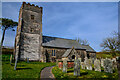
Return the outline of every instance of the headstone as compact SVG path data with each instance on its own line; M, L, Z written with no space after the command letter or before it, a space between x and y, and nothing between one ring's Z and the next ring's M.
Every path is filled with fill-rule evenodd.
M56 58L56 65L58 68L58 60Z
M116 62L116 58L113 58L112 61Z
M105 68L104 67L104 60L106 59L101 59L101 67Z
M119 60L119 56L118 57L117 55L116 60Z
M85 65L88 60L88 58L87 57L83 58L85 59L84 61Z
M10 65L12 62L12 55L11 53L10 60Z
M80 62L81 65L81 58L78 58L78 59Z
M113 68L114 70L117 69L117 65L116 58L113 58L112 60L113 64Z
M94 64L94 60L96 59L92 58L91 57L92 61L92 64Z
M104 62L104 71L109 73L113 73L113 70L112 69L113 65L112 60L109 59L105 59Z
M66 72L67 74L67 59L64 59L63 62L63 72Z
M92 70L92 60L90 59L86 59L86 65L85 63L86 66L87 71L88 70Z
M94 70L96 71L100 71L101 72L100 60L96 59L94 62Z
M80 76L80 59L76 59L74 62L74 75L76 76Z
M27 58L27 63L29 63L29 58Z
M81 62L81 68L84 69L85 69L85 65L86 66L84 62Z

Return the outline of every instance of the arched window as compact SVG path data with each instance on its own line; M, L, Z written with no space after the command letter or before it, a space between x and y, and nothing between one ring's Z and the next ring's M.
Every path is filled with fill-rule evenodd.
M52 56L54 56L53 51L52 49Z
M54 57L55 55L55 49L54 51Z
M52 50L52 56L55 56L55 50Z
M75 59L75 55L72 55L72 59Z

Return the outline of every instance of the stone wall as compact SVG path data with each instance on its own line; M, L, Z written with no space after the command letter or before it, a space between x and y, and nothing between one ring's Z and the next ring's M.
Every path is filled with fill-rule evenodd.
M43 47L43 52L42 53L43 53L43 55L45 55L47 52L48 58L49 58L48 62L52 62L52 58L55 58L55 59L61 59L63 54L64 54L67 49L63 49L63 48L50 48L50 47ZM55 56L52 56L52 50L54 51L55 50ZM46 56L43 56L46 57ZM45 59L45 58L44 59Z
M46 52L48 56L49 54L48 58L49 56L49 61L47 62L53 62L52 59L53 58L58 59L62 59L62 56L66 51L68 49L64 48L57 48L47 47L43 47L43 52L41 53L45 56L43 57L45 62L46 58L45 59L46 55L45 57ZM83 58L83 62L86 55L85 50L76 50L77 54L77 57L80 58L80 57ZM55 56L52 56L52 50L55 50ZM73 56L68 56L71 57Z
M29 60L39 60L40 55L39 52L39 44L38 46L39 42L39 39L40 35L38 34L33 34L25 33L20 34L22 35L21 44L21 52L20 56L21 54L20 58L23 60L24 59L29 58Z

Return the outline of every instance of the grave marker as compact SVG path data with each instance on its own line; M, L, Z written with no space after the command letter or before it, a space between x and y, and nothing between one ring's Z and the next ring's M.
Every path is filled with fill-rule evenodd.
M100 60L96 59L94 62L94 70L96 71L100 71L101 72Z
M85 65L86 66L84 62L81 62L81 68L84 69L85 69Z
M10 60L10 66L12 62L12 55L11 53Z
M74 62L74 75L76 76L80 76L80 59L76 59Z
M104 60L106 59L101 59L101 67L105 68L104 67Z
M29 63L29 58L27 58L27 63Z
M86 66L87 71L88 70L92 70L92 60L90 59L86 59L86 65L85 63Z
M104 71L109 73L113 73L113 70L112 69L113 65L112 60L109 59L105 59L104 62Z
M113 64L113 68L114 70L117 69L117 65L116 58L113 58L112 60Z
M63 72L66 72L67 74L67 59L64 59L63 62Z

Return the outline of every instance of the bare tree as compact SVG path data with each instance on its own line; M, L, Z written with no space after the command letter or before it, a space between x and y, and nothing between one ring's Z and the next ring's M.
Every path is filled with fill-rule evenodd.
M101 48L102 47L107 51L113 51L117 50L118 45L117 47L118 43L118 42L116 38L114 38L110 37L103 40L103 43L100 44Z
M88 40L84 39L83 41L81 38L77 38L74 40L78 41L81 45L89 45L89 44Z
M105 38L101 44L100 43L101 48L102 46L104 50L107 51L113 52L114 56L116 54L114 54L116 50L117 52L120 45L120 43L118 37L119 36L117 32L113 32L112 35L114 36L106 38Z

